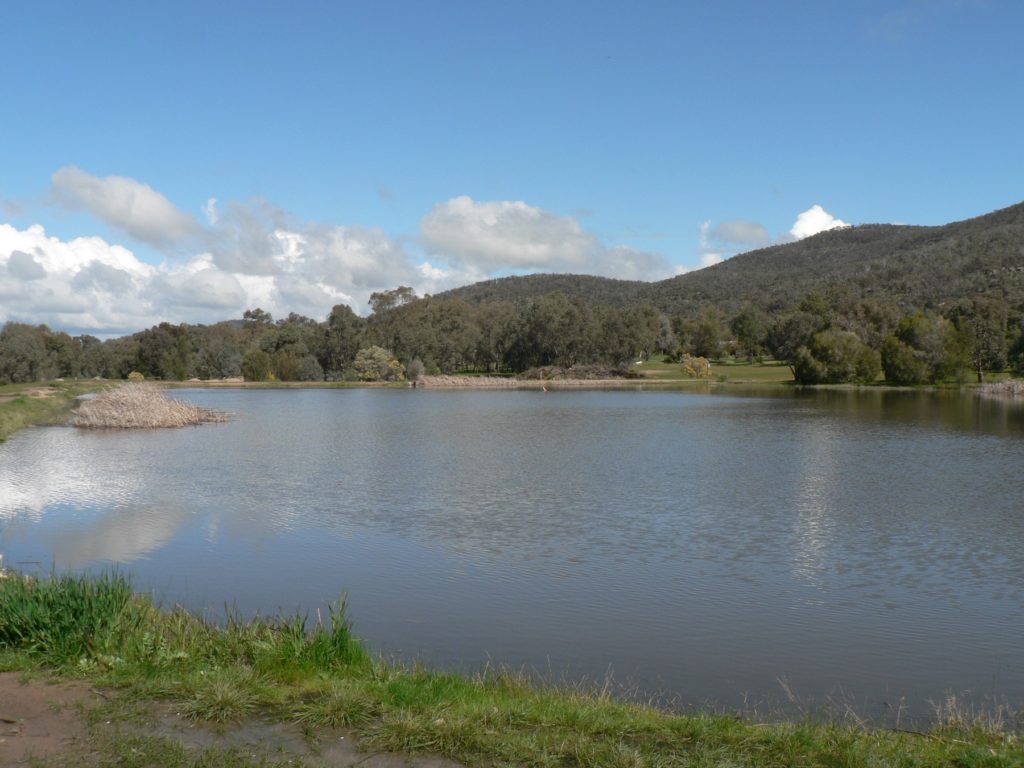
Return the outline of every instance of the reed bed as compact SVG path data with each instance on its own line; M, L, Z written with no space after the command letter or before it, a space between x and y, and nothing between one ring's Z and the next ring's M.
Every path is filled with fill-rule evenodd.
M155 385L144 383L126 383L115 389L100 393L95 397L82 403L74 414L71 422L74 427L105 429L145 429L179 427L226 421L225 414L169 398Z
M420 377L417 382L418 386L429 388L458 389L463 388L486 389L519 389L525 387L540 389L539 382L525 382L512 378L485 376L434 375Z
M978 387L977 392L984 396L1009 398L1024 397L1024 379L1009 379L1003 381L985 384Z

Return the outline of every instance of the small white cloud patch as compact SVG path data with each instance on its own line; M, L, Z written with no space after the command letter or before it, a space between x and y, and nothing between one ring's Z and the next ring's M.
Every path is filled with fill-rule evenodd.
M203 207L203 211L210 226L213 226L217 224L219 220L219 215L217 207L217 199L211 196Z
M799 214L789 233L795 239L801 239L829 230L850 225L827 212L821 205L815 204L809 209Z

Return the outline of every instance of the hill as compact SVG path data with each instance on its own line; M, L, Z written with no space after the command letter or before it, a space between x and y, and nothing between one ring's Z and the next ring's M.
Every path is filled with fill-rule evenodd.
M580 298L593 305L621 307L648 300L652 284L640 281L628 281L588 275L564 274L532 274L493 279L457 288L437 295L441 298L458 298L473 304L487 303L497 301L519 301L560 291L571 298Z
M1024 202L979 217L940 226L866 225L832 230L798 241L743 253L717 265L658 282L648 283L575 275L537 275L504 278L466 286L441 295L478 303L502 300L514 301L558 291L596 305L621 306L646 301L667 312L687 313L709 303L731 313L748 301L770 312L791 304L810 291L840 285L860 297L887 299L905 307L939 307L946 301L983 294L999 297L1012 306L1024 306Z

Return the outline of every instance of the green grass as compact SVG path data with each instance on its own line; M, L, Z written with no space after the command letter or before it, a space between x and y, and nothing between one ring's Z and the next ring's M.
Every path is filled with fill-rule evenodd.
M0 442L5 441L11 434L24 427L35 424L53 424L63 422L73 406L77 396L101 388L105 384L92 380L87 381L39 382L30 384L0 385ZM31 396L27 391L48 386L56 391L45 397Z
M941 712L942 719L926 733L903 733L836 722L805 721L763 725L735 716L714 714L674 715L656 708L618 701L601 691L546 688L517 675L499 671L471 677L388 663L371 656L353 634L339 602L326 622L310 625L301 617L243 621L236 617L217 627L180 610L161 611L146 597L132 595L129 582L117 574L93 578L66 576L30 583L16 577L0 580L0 665L9 669L46 669L121 690L115 701L165 702L184 715L199 721L230 725L253 717L293 723L315 736L317 729L343 726L352 729L369 749L408 753L437 753L471 765L504 766L646 768L697 766L797 766L981 768L1024 765L1024 751L1017 732L1022 724L1011 716L977 717L954 705ZM163 741L123 735L91 745L96 754L113 754L106 764L198 765L196 753L181 753ZM210 753L207 757L243 766L237 755Z
M712 376L708 379L692 379L684 376L680 364L667 362L660 356L652 356L652 358L633 368L652 380L668 382L693 383L711 382L716 383L775 384L794 383L791 369L784 363L773 361L767 361L760 363L749 363L745 361L712 361Z

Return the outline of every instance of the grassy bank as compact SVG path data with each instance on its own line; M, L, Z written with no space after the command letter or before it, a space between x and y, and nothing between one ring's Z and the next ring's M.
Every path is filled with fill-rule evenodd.
M0 443L16 431L26 426L37 424L53 424L65 421L75 402L75 398L79 395L95 391L103 387L105 383L92 380L85 381L60 381L10 385L0 385Z
M792 370L785 363L770 361L759 363L749 363L744 361L712 362L711 376L706 379L693 379L684 375L682 368L679 364L666 362L659 356L652 356L652 358L633 368L649 379L666 382L693 383L711 382L716 383L767 384L794 384Z
M810 721L764 725L722 714L674 715L649 707L619 702L599 692L545 689L512 674L496 672L471 678L389 663L373 657L351 632L340 604L324 622L309 627L301 618L229 622L216 628L180 610L161 611L147 598L134 595L128 581L116 575L96 578L61 577L37 583L14 576L0 580L0 670L49 670L62 677L82 677L109 690L110 706L98 716L110 720L145 718L147 703L162 702L195 721L231 724L255 717L299 724L311 739L324 729L346 726L365 748L384 751L440 754L471 765L640 768L644 766L919 766L961 768L1023 765L1024 749L1009 723L951 715L928 732L912 733L870 729L848 724ZM132 757L141 747L135 737L111 738L109 727L88 746L111 764L152 764Z

